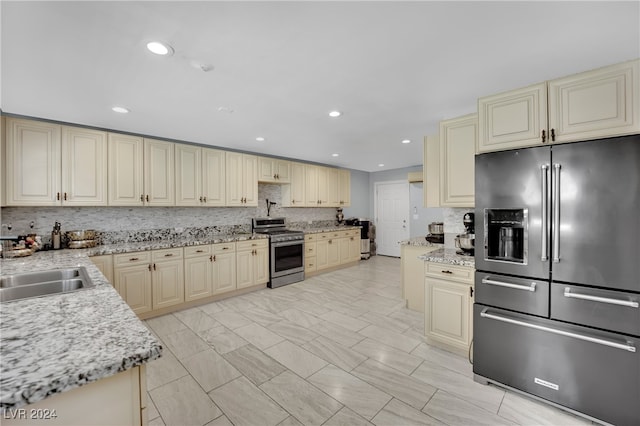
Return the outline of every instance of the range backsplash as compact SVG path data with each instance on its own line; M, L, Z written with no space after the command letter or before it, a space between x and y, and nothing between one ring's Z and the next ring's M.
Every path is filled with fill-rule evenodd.
M279 185L271 184L259 184L258 189L258 207L18 207L5 207L0 210L1 224L12 224L12 231L2 228L2 234L25 234L34 233L42 236L43 243L50 243L50 234L56 221L61 222L63 231L89 229L98 230L98 237L101 244L187 238L196 235L202 237L221 233L244 232L251 232L251 218L267 216L266 199L277 204L270 209L270 217L285 217L290 225L299 227L304 225L323 226L335 223L336 208L281 208L281 189ZM34 228L30 228L30 222L34 222Z

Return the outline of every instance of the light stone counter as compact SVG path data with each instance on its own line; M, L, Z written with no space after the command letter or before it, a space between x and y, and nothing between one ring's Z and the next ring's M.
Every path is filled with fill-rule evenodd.
M425 261L440 263L470 267L475 268L475 261L474 256L461 255L457 254L455 249L443 249L445 248L433 251L420 256L418 257Z
M443 244L439 244L433 243L430 242L425 239L425 236L422 236L418 237L413 237L407 240L400 241L400 245L420 246L421 247L439 247L443 246Z
M349 226L343 225L339 226L338 225L334 226L319 227L299 228L290 228L295 229L302 231L306 234L310 234L326 232L339 231L353 230L355 229L359 230L362 228L359 226Z

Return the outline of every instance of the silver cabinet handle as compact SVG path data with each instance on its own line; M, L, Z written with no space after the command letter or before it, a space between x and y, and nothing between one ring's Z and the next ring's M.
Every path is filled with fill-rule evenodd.
M548 261L548 213L547 209L548 191L548 173L549 165L545 164L541 166L541 177L542 201L541 199L542 218L541 229L542 227L541 240L542 247L541 254L541 261Z
M554 166L555 173L554 192L554 197L553 202L554 206L553 219L553 263L560 263L560 173L561 165L557 163Z
M492 280L484 278L480 281L484 284L488 284L491 285L504 287L533 292L535 292L536 287L536 283L532 282L529 286L503 282L499 281Z
M564 291L564 297L591 301L611 304L629 307L635 308L639 308L640 304L638 302L626 300L615 299L596 296L576 293L572 293L570 288L566 287Z
M637 348L628 342L628 344L624 344L571 332L569 332L548 327L530 323L496 315L487 312L489 308L485 308L480 314L481 317L495 320L538 330L586 341L635 353Z

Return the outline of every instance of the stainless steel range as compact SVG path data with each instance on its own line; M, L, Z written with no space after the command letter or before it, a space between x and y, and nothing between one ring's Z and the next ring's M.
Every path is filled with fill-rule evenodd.
M304 280L304 233L301 231L287 229L285 223L285 218L254 218L252 221L252 228L253 232L269 235L270 245L270 258L269 262L270 266L270 279L267 287L274 288Z

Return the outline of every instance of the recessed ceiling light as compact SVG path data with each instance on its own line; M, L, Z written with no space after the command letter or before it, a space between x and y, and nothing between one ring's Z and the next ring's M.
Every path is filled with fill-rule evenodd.
M166 44L157 41L153 41L146 44L148 50L155 54L164 56L166 55L170 55L174 52L172 47Z
M402 144L407 144L411 143L411 140L407 139L403 139L405 140L402 140Z
M331 111L330 113L329 111L329 116L334 118L337 117L341 116L343 114L339 111Z
M118 106L114 106L113 108L112 106L112 111L119 113L125 114L129 112L130 112L130 110L124 107Z
M338 153L334 153L333 152L332 157L337 157L340 155Z
M256 137L256 141L263 142L261 141L265 141L265 138L263 137Z
M382 163L378 164L378 167L384 167L384 165L385 164Z

